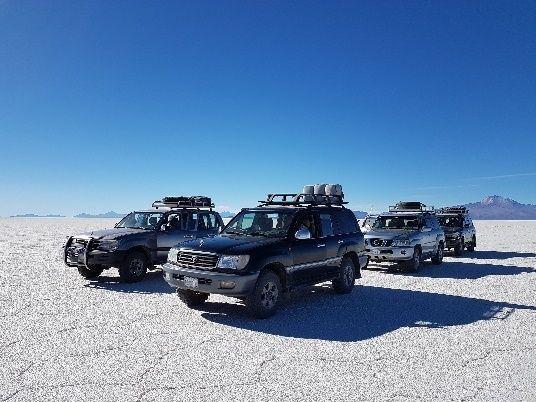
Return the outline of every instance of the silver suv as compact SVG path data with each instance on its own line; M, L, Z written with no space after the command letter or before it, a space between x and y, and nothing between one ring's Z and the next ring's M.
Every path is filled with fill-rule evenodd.
M416 272L420 266L421 262L429 258L437 265L442 263L445 244L445 235L431 207L427 207L419 202L400 202L395 206L389 208L389 212L381 214L377 217L370 231L365 234L365 250L370 262L380 263L385 262L394 262L401 263L406 270Z

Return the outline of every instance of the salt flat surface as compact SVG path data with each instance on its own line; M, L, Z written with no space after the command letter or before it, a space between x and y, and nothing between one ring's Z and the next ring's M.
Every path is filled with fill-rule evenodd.
M380 270L367 270L351 295L335 295L328 285L318 286L295 294L277 316L260 322L248 318L239 302L213 295L207 304L196 311L184 307L156 270L142 284L120 284L116 271L107 271L97 280L86 281L60 261L61 246L67 235L95 228L111 227L114 221L99 219L0 219L0 400L114 400L118 401L173 400L417 400L536 400L536 222L476 222L479 240L478 251L457 259L448 256L440 267L427 263L418 274L395 274Z

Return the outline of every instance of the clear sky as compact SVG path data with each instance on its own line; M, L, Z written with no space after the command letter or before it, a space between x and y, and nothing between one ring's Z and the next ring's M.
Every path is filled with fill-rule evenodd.
M79 212L130 211L168 194L208 194L223 208L233 210L253 205L268 192L296 192L305 184L328 182L342 184L352 208L380 210L400 199L415 199L436 205L476 201L490 194L504 195L525 203L536 203L536 1L356 1L352 2L170 1L42 1L0 0L0 216L26 212L75 214Z

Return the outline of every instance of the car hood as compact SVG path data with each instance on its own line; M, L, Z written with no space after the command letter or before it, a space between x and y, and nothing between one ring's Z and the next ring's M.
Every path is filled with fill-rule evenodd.
M228 253L233 254L238 254L247 253L251 250L266 246L271 246L282 241L280 238L269 238L258 236L223 235L219 235L217 236L194 240L182 243L177 247L200 251L204 251L222 254Z
M366 239L372 238L378 238L382 239L389 240L400 238L408 238L420 232L417 230L372 230L364 234Z
M142 229L122 228L113 228L109 229L97 230L93 231L84 233L73 237L80 238L86 237L89 238L93 238L101 240L117 240L129 235L142 233L147 231Z

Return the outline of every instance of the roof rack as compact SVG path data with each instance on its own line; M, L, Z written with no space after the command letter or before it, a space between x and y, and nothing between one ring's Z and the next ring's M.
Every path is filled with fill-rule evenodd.
M155 208L168 208L172 209L183 208L207 208L211 209L215 207L210 198L203 196L191 196L187 197L183 196L177 197L165 197L161 200L154 201L151 206Z
M286 193L279 193L277 194L268 194L267 199L263 201L259 201L260 206L317 206L325 205L326 206L332 206L334 205L341 206L348 203L343 200L343 195L321 195L297 193L298 194Z
M468 214L469 212L468 208L464 206L454 206L452 207L444 207L438 210L440 211L437 212L442 213L461 214Z
M424 204L420 202L404 202L400 201L394 206L389 206L389 212L434 212L434 207L432 206L429 207Z

